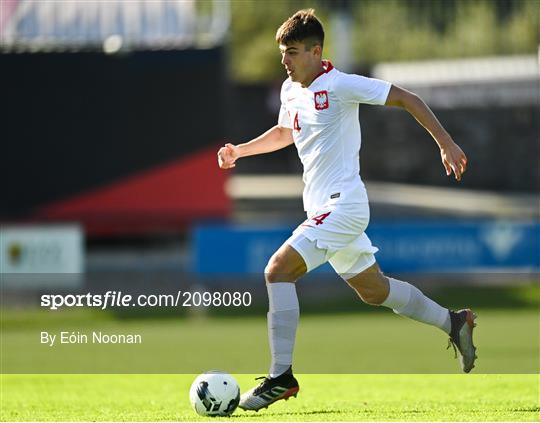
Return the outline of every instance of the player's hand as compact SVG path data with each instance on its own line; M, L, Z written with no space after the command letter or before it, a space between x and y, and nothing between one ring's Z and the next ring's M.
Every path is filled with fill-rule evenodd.
M235 162L239 156L238 147L235 146L227 142L224 147L220 148L217 154L218 160L218 164L221 169L229 169L235 167Z
M457 144L452 141L447 146L441 147L440 151L441 155L442 162L446 171L447 176L449 176L453 173L457 181L460 181L463 174L466 170L467 166L467 158L465 154Z

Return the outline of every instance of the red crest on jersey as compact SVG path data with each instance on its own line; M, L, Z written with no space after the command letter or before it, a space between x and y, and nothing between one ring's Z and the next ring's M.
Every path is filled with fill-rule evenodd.
M322 91L316 92L314 94L314 101L316 110L323 110L328 108L329 107L328 94L326 90Z

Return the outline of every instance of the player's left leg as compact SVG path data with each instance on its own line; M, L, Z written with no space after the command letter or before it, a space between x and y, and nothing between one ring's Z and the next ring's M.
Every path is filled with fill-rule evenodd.
M476 350L472 338L472 333L476 316L468 309L455 312L441 306L426 296L417 288L409 283L384 276L376 262L365 269L354 275L354 266L348 273L345 278L347 282L357 293L364 302L373 305L381 305L393 309L395 313L402 315L417 321L437 327L450 335L450 341L456 346L460 353L460 358L463 371L468 373L473 369L476 356ZM365 262L366 258L362 258L361 263Z
M449 310L441 306L426 296L416 287L406 282L391 278L386 277L381 271L377 263L373 263L370 267L358 274L346 280L349 285L353 288L364 302L373 305L382 305L393 309L396 313L427 324L438 327L449 335L451 328L451 320Z

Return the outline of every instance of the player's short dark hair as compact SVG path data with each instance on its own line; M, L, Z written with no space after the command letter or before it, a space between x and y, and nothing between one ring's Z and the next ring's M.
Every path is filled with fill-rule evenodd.
M319 19L315 16L314 9L304 9L298 11L281 25L277 31L276 36L276 41L280 44L287 45L294 42L300 42L305 44L306 48L310 48L317 44L323 47L324 39L324 32L323 27Z

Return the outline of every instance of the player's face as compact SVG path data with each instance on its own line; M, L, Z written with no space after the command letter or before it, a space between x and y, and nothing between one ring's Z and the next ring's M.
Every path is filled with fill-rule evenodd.
M298 42L294 42L287 45L280 44L279 48L282 56L281 62L284 66L288 75L292 81L301 83L302 85L306 85L310 83L318 72L321 65L320 46L315 46L309 49L307 49L304 43Z

